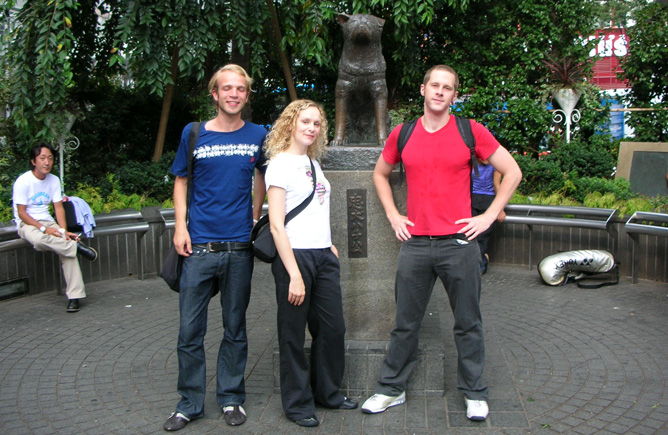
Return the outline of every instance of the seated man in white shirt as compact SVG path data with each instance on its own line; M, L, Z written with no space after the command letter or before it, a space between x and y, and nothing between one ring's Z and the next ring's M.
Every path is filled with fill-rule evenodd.
M37 251L52 251L59 255L66 284L66 294L68 298L67 312L76 312L80 310L80 299L87 297L76 253L91 261L97 259L97 252L92 248L80 243L78 235L67 231L65 212L62 206L62 192L59 178L51 174L55 153L52 145L40 143L33 147L30 153L31 170L18 177L13 186L13 204L15 220L19 236L30 243ZM49 212L49 203L53 203L56 217L56 222Z

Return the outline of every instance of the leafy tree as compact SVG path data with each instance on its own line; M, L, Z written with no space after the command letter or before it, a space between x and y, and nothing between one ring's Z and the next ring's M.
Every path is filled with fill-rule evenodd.
M474 118L486 124L504 146L511 150L536 156L541 148L547 145L547 131L552 122L544 100L549 74L547 66L543 62L551 51L583 63L588 57L589 48L581 43L580 36L590 34L594 27L589 18L594 1L568 0L557 2L549 0L529 0L503 1L481 0L472 3L466 11L457 11L438 17L439 25L424 31L424 39L420 52L421 64L445 63L454 66L460 75L461 86L460 95L464 100L462 115Z
M631 17L630 14L631 10L639 6L639 2L644 2L644 0L605 0L593 3L593 9L597 27L601 28L616 27L623 27L625 28L629 26Z
M633 11L633 17L637 24L627 29L629 40L629 55L623 59L622 64L624 71L624 76L631 82L632 88L625 101L630 107L638 108L655 109L650 111L631 112L627 123L635 130L635 139L641 141L664 142L668 140L668 46L666 42L668 35L668 4L664 2L656 2L646 1L644 5Z
M11 24L5 28L3 39L11 37L12 45L3 54L1 62L3 71L7 74L5 85L11 94L12 120L19 133L28 143L38 139L53 140L64 133L67 116L71 112L66 92L73 86L73 76L71 52L75 42L75 36L72 31L72 12L76 7L76 0L27 2L18 14L15 8L16 0L7 0L0 8L3 16L11 18Z

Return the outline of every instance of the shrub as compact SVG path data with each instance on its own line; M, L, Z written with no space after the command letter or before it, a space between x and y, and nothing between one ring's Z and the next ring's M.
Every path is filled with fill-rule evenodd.
M653 209L652 205L650 201L647 197L643 197L639 196L639 197L632 198L627 201L619 200L616 207L613 207L618 209L620 216L630 216L637 211L652 211Z
M634 196L630 190L630 182L623 178L611 180L609 179L592 177L574 178L575 191L571 194L575 199L582 202L588 194L596 192L602 195L609 193L613 194L615 198L619 199L626 200Z
M136 194L142 196L153 198L159 203L170 197L173 192L174 177L168 172L174 159L175 153L171 152L163 155L161 159L157 162L129 162L118 169L115 176L118 190L125 195L131 195Z
M87 203L90 207L94 215L103 212L104 202L99 188L95 188L85 184L78 184L76 191L71 195L79 197Z
M526 195L538 192L552 192L563 191L565 186L565 178L558 161L550 158L546 158L534 159L529 156L516 154L515 158L523 174L523 179L518 188L519 192Z
M612 192L608 192L602 195L601 192L593 192L586 195L582 204L586 207L601 208L616 208L618 200Z
M575 174L579 177L597 177L601 178L610 177L613 173L616 165L617 157L613 142L608 135L594 135L587 143L579 139L574 139L569 143L564 142L553 149L550 158L556 162L564 173Z

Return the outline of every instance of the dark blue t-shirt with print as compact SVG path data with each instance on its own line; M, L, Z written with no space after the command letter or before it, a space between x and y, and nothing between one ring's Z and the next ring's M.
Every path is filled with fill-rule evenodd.
M205 123L201 123L200 134L194 152L192 189L191 194L188 227L192 243L218 242L222 241L245 242L249 241L252 224L252 178L256 167L264 174L266 160L262 147L267 132L265 128L246 121L243 127L233 132L220 132L205 130ZM184 127L179 147L171 171L175 176L187 177L188 143L192 123Z

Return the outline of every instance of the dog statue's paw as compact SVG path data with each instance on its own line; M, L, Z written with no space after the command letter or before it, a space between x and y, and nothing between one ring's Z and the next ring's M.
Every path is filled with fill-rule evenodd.
M329 144L330 146L335 147L342 146L343 144L343 139L338 138L334 138Z

